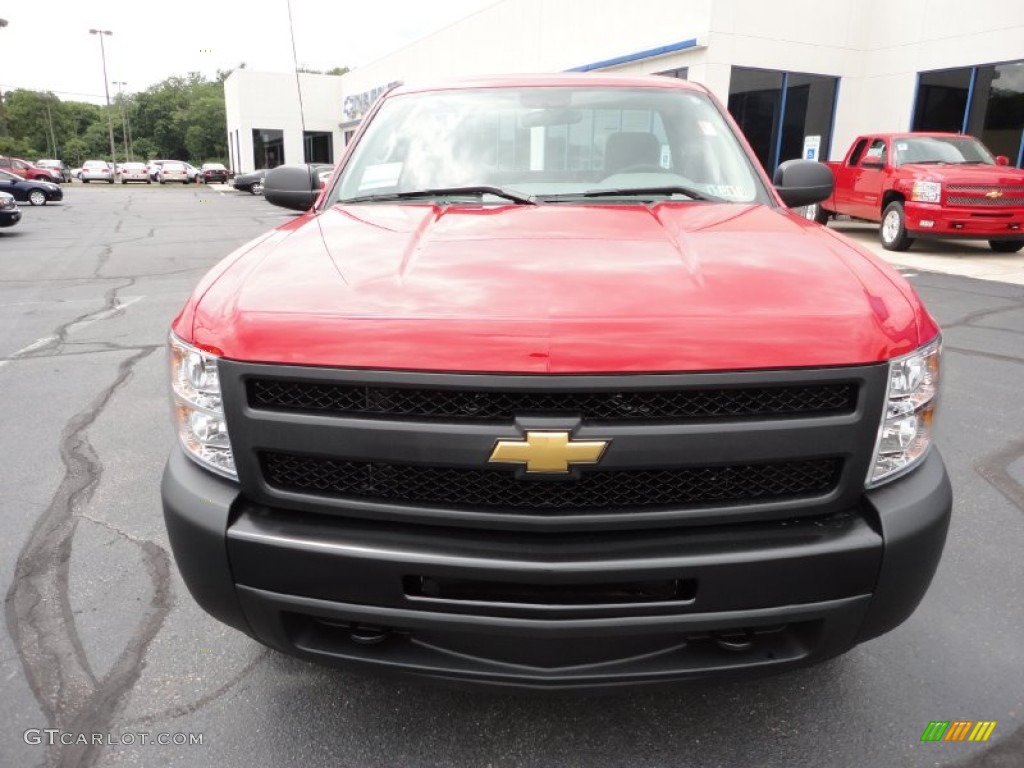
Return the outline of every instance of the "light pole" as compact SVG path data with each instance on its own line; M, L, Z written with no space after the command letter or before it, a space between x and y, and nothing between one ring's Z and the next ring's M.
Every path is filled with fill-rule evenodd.
M4 113L4 108L2 90L0 90L0 133L6 134L6 121ZM0 28L5 28L8 24L6 19L0 18Z
M126 86L128 82L122 81L113 81L114 85L118 86L118 101L120 109L122 121L123 138L123 142L126 160L134 159L130 150L126 111L124 105L122 90L122 86Z
M101 54L103 66L103 74L107 111L108 130L111 156L111 161L114 165L116 170L116 153L113 135L113 126L110 111L110 102L109 89L107 77L103 37L112 35L111 30L89 29L90 34L94 34L99 36L101 48Z

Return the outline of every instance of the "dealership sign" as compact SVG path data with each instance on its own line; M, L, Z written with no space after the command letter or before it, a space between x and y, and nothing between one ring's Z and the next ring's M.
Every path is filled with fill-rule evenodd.
M347 120L356 120L360 118L365 114L380 95L392 87L400 84L400 81L394 81L385 85L378 86L370 90L344 98L343 109L344 115Z

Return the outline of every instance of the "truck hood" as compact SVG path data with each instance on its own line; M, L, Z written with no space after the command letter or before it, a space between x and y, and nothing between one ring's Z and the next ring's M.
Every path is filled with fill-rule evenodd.
M915 179L935 181L945 183L1002 186L1024 185L1024 170L1005 166L983 165L931 164L913 164L900 165L900 171L911 174Z
M438 371L590 373L729 370L873 363L910 351L936 332L912 291L896 273L809 222L787 211L739 204L677 203L654 205L579 205L501 206L367 205L339 206L296 220L233 261L194 303L194 324L176 323L177 333L229 358L270 363Z

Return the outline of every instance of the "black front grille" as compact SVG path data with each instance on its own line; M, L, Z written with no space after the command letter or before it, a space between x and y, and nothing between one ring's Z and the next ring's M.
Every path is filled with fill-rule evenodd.
M248 402L253 409L277 409L343 415L446 420L504 420L531 413L568 413L592 420L691 420L707 418L769 417L823 414L850 413L856 408L857 384L844 382L840 383L664 390L578 391L517 391L394 387L302 382L256 378L248 381Z
M272 452L262 454L263 474L272 487L287 491L317 494L336 498L418 505L515 510L521 512L570 514L609 510L618 512L638 508L672 508L697 505L766 501L824 495L836 488L843 462L834 458L773 463L648 470L613 470L584 472L577 478L555 480L522 478L508 471L468 469L345 461Z
M983 184L948 184L946 203L952 205L988 207L1024 206L1024 186L1014 186Z
M1024 197L1003 197L997 198L955 195L949 195L946 202L951 205L990 207L1024 206Z

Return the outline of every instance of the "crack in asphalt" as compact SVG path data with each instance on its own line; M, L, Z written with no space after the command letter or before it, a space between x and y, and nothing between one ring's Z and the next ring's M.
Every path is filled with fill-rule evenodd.
M999 451L975 463L975 468L979 475L985 479L1019 510L1024 511L1024 486L1011 475L1009 469L1017 461L1024 457L1024 441L1010 444Z
M115 715L125 705L125 696L140 675L143 656L170 611L170 559L164 548L86 515L85 511L102 477L104 467L86 434L115 396L132 377L136 366L164 345L133 347L130 355L119 363L114 380L65 424L60 437L60 454L65 473L48 506L37 520L15 563L14 575L4 603L8 629L28 683L50 726L73 733L94 733L107 731ZM105 676L99 680L92 669L79 635L70 599L69 576L72 545L79 520L83 517L106 526L140 548L154 595L129 640ZM50 334L13 356L13 360L62 355L72 332L83 325L120 316L131 302L123 303L118 294L136 284L136 276L121 278L104 292L102 307L80 314L56 327ZM101 755L102 745L57 745L46 754L45 764L59 768L89 768ZM103 280L99 273L114 251L110 244L101 251L92 278ZM105 342L110 352L115 346Z
M106 354L113 352L157 351L164 348L166 344L138 345L128 345L124 346L113 344L109 342L68 342L64 347L72 347L81 345L95 346L100 348L80 351L22 355L15 357L0 357L0 363L9 363L14 364L23 362L62 358L67 358Z
M65 474L46 511L41 515L17 560L14 577L5 602L8 625L22 661L31 687L51 723L65 723L73 702L89 694L96 682L76 632L67 594L67 576L72 537L77 521L77 512L89 500L102 472L102 466L84 435L118 388L129 378L133 364L151 353L141 351L124 361L114 382L83 410L74 416L62 431L60 452Z
M7 624L30 687L52 727L79 733L104 731L125 695L141 673L140 660L170 610L170 562L167 553L155 543L131 538L142 550L155 595L138 627L106 676L98 680L90 667L76 627L69 596L69 570L72 542L77 524L102 477L103 465L88 439L87 432L120 389L132 378L135 366L154 352L142 349L121 362L115 380L68 422L62 433L60 454L66 472L46 511L37 522L16 563L14 577L5 602ZM84 768L93 764L99 753L98 745L67 745L51 751L47 762L60 768Z
M135 284L136 278L126 278L127 282L122 285L113 286L107 290L104 296L104 306L79 315L61 324L48 335L19 354L12 356L12 360L30 358L41 352L49 351L59 347L66 343L68 336L76 327L100 320L110 319L121 314L124 308L117 294L120 291L131 287Z
M943 329L962 327L971 327L975 321L988 317L1011 311L1020 310L1024 305L1019 299L1012 304L991 308L982 309L971 312L952 322L942 324Z
M1018 364L1024 364L1024 358L1014 356L962 347L950 346L943 344L943 352L953 352L964 355L984 358L1002 362L1008 362Z
M256 655L231 678L218 688L192 702L168 708L159 712L134 718L123 723L123 727L127 728L137 725L151 726L162 721L191 715L203 709L216 701L229 692L246 678L258 665L270 656L270 648L262 648Z

